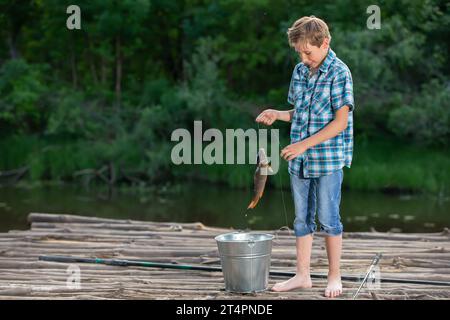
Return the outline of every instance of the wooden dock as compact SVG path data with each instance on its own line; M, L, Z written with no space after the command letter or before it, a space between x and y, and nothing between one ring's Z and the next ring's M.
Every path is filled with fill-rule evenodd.
M125 259L138 259L156 262L214 266L221 266L214 237L232 230L207 227L200 223L163 223L95 218L71 215L31 213L29 217L31 230L0 233L0 299L327 299L322 295L326 285L326 279L313 279L313 288L284 293L267 292L248 294L233 294L225 291L222 272L213 272L137 267L125 267L94 264L79 264L81 275L80 288L67 287L67 264L61 263L38 261L39 255L57 255ZM342 264L342 274L361 277L365 274L369 265L377 252L383 252L383 257L379 264L381 277L445 281L450 282L450 232L446 229L439 233L413 234L368 232L364 233L344 233ZM381 283L379 288L369 291L366 287L360 292L359 299L450 299L450 287L429 285ZM295 237L287 231L278 232L273 244L271 271L295 271ZM327 274L327 264L324 237L317 233L314 240L312 258L312 273ZM338 299L351 299L359 284L351 281L343 281L344 295ZM270 277L269 285L287 278Z

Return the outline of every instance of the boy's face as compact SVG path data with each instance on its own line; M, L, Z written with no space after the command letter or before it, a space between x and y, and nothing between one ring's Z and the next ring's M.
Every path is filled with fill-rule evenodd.
M328 52L329 44L329 39L325 38L321 46L319 47L306 43L297 42L295 45L295 50L299 55L303 63L310 68L314 69L318 68L326 56Z

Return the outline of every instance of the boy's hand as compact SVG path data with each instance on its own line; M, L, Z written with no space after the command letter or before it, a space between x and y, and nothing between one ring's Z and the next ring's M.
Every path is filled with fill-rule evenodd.
M303 141L299 141L299 142L294 143L287 146L281 151L280 156L286 160L287 161L289 161L293 159L307 151L308 147L306 145Z
M258 116L255 121L269 126L270 125L278 119L278 110L268 109L266 110L265 110L261 113Z

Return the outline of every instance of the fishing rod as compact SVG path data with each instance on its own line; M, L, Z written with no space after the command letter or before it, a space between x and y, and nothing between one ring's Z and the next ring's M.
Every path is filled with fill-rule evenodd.
M368 270L359 287L355 293L352 298L354 301L358 295L360 291L363 286L367 281L373 270L378 263L382 256L382 254L381 253L377 253L377 254L374 258Z
M192 270L216 272L222 272L222 267L205 266L185 265L166 263L160 263L148 261L138 260L110 259L90 258L67 256L56 256L46 255L44 256L39 256L38 260L43 261L65 263L87 263L100 264L125 267L129 266L144 267L169 269L186 270ZM396 278L381 278L379 282L390 283L419 284L424 285L450 286L450 282L442 281L415 280ZM291 277L296 276L296 272L270 271L270 276ZM357 276L342 276L341 279L347 281L358 282L362 279ZM326 279L328 275L322 274L311 274L311 278Z

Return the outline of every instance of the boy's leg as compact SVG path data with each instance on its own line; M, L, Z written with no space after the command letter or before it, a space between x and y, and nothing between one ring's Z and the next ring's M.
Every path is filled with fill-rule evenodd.
M311 288L312 284L310 276L310 262L311 250L313 238L313 234L309 234L302 237L296 237L297 259L297 271L295 276L286 281L277 283L272 287L272 291L281 292L288 291L300 288Z
M299 288L310 288L312 285L310 275L310 260L312 247L313 235L316 229L314 218L316 193L315 195L315 181L312 179L303 179L295 176L291 176L291 187L294 200L296 217L294 223L294 229L296 237L297 265L297 271L296 276L286 281L275 284L272 290L277 292L293 290Z
M333 298L339 296L342 292L342 287L340 269L340 263L342 243L342 234L337 236L326 236L326 246L329 264L328 281L327 287L325 291L325 296Z
M342 169L329 175L318 178L317 192L318 216L322 231L326 232L326 245L329 264L328 280L328 284L325 292L325 296L330 297L338 297L342 292L342 287L340 271L340 262L342 246L342 237L343 227L340 219L339 208L341 197L341 188L343 177Z

